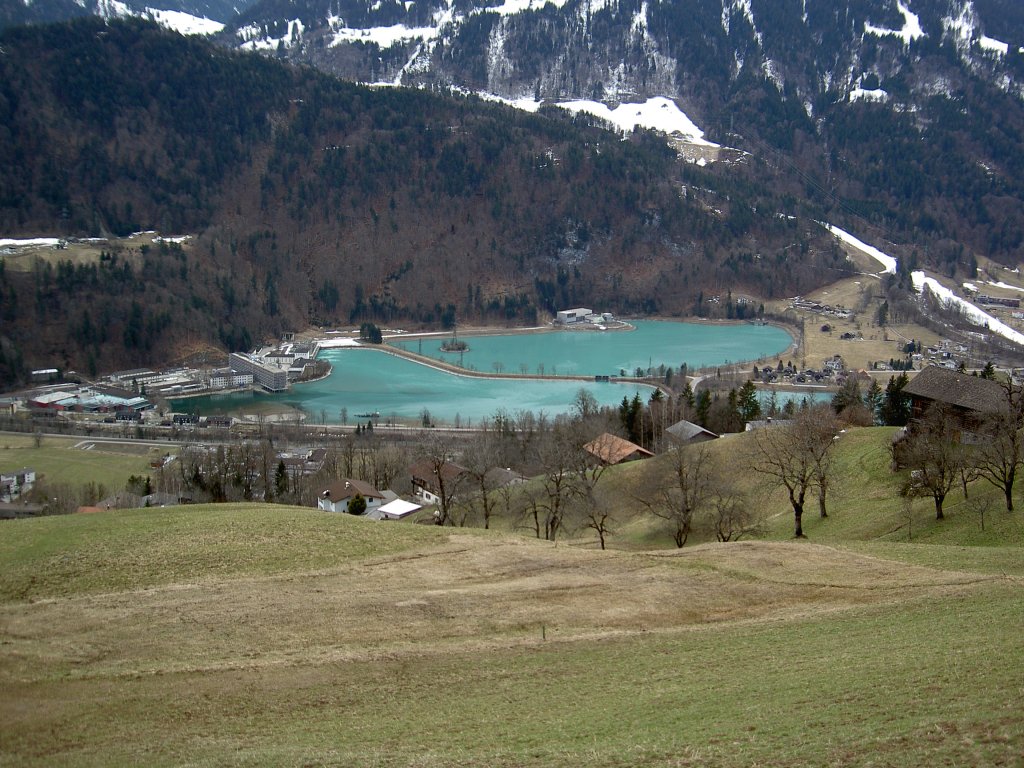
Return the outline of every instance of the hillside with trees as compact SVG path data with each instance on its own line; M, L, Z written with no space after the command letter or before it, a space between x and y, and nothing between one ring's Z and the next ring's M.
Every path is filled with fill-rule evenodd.
M16 381L25 366L50 364L92 370L173 358L198 341L238 350L284 330L317 324L481 322L534 323L563 306L592 303L617 312L689 313L703 296L743 290L768 298L798 293L850 267L813 222L776 216L780 204L772 187L754 183L742 164L726 170L683 165L658 137L641 132L626 141L584 119L573 120L557 109L534 115L470 98L407 89L368 89L260 57L230 53L142 22L83 20L63 25L8 30L0 41L7 55L0 57L0 230L7 236L110 237L148 229L195 238L181 247L111 247L94 263L72 263L53 253L26 268L1 271L0 310L4 317L5 382Z

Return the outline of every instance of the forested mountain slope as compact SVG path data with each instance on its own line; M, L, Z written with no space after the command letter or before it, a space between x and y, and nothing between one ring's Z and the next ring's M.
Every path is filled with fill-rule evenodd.
M407 89L368 89L256 56L236 54L135 21L110 23L92 19L57 26L8 29L0 44L0 229L4 236L108 236L148 229L196 238L184 247L138 248L75 266L53 254L30 270L3 269L0 293L6 379L29 365L56 364L88 370L172 358L196 341L243 348L267 335L315 323L435 323L459 320L534 322L557 307L583 303L617 311L686 312L703 293L741 291L767 297L800 292L850 268L814 222L777 215L786 203L772 186L750 183L764 168L753 162L707 169L681 163L660 138L642 133L628 140L558 111L533 115L495 104Z
M715 0L566 0L523 2L428 0L407 3L360 0L261 0L231 23L223 38L231 45L267 51L360 81L451 85L510 98L591 99L612 103L664 96L674 99L715 141L741 148L772 162L779 172L772 181L797 198L816 198L832 222L863 230L868 222L879 228L874 237L918 247L920 257L949 272L970 273L979 253L1015 266L1024 254L1024 189L1021 185L1024 119L1024 13L1018 0Z

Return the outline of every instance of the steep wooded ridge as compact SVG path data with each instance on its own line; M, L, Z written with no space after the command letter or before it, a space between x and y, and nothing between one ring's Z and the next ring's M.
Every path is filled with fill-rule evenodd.
M196 342L214 342L233 349L311 322L329 323L486 321L535 322L540 313L579 303L620 311L688 312L702 290L788 296L851 268L815 223L778 216L783 202L771 186L750 184L751 165L705 169L685 164L656 136L640 133L628 141L557 110L536 115L481 101L405 89L369 89L257 56L234 53L142 23L84 19L61 25L10 29L0 39L0 230L6 236L98 236L147 229L197 236L189 246L136 249L77 266L51 255L32 269L0 271L4 379L14 381L27 365L57 364L87 370L172 359Z
M798 198L817 198L832 222L862 231L870 221L889 242L918 246L920 257L949 272L970 270L978 252L1015 266L1024 252L1024 141L1024 54L1024 9L1017 0L667 0L554 0L550 2L323 0L261 0L229 25L222 38L230 44L269 51L358 81L448 85L515 98L635 101L654 96L671 96L715 141L748 150L780 170L770 181Z

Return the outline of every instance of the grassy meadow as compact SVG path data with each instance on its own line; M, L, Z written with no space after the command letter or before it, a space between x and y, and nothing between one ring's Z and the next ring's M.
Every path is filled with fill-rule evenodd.
M241 504L124 511L4 522L0 552L0 765L67 765L610 766L1020 766L1024 752L1024 590L1021 514L991 507L983 532L970 499L951 497L942 523L922 499L909 537L883 449L891 431L865 428L842 435L837 463L839 475L825 521L810 506L804 518L809 540L793 542L785 500L746 472L733 473L767 510L763 539L719 544L703 529L680 551L647 515L622 513L610 551L597 551L588 537L552 543L526 537L509 526L497 531L383 523L276 505ZM608 472L604 492L627 500L652 471L638 464ZM710 443L726 467L742 457L743 437ZM976 484L971 499L990 492Z
M129 444L105 443L81 437L42 437L38 448L34 435L3 432L0 436L0 470L6 472L19 470L26 467L33 469L44 485L61 485L76 488L91 482L111 493L123 490L130 476L151 474L150 461L176 449L173 445L155 447L142 444Z

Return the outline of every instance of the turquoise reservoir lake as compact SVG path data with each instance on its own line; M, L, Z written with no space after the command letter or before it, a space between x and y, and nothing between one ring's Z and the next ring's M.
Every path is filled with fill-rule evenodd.
M175 410L202 413L247 414L292 408L305 413L312 422L342 423L342 408L349 424L367 420L359 414L380 413L379 421L416 422L425 408L436 422L474 424L502 409L514 414L520 410L553 415L569 411L580 388L586 389L603 405L615 405L639 392L646 400L651 388L633 383L599 383L591 381L490 378L460 375L422 365L378 349L347 348L322 351L320 356L331 363L334 371L324 380L296 385L286 394L236 393L174 401ZM621 369L632 375L636 368L720 365L784 353L793 341L785 331L771 326L690 324L673 322L638 321L633 331L563 331L547 333L466 337L470 349L462 355L462 367L483 372L525 373L568 376L618 375ZM397 346L458 365L460 356L439 351L445 337L393 342Z
M642 320L630 322L636 329L623 331L567 330L533 334L489 335L463 338L471 347L464 353L445 353L440 348L448 336L409 340L388 340L392 345L474 371L553 375L633 375L636 369L663 365L678 369L684 362L691 369L753 360L783 354L793 341L786 331L774 326L743 324L708 324Z

